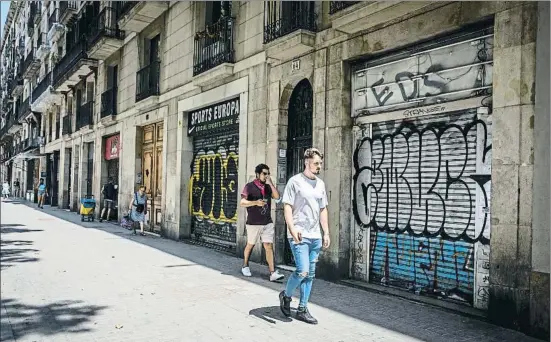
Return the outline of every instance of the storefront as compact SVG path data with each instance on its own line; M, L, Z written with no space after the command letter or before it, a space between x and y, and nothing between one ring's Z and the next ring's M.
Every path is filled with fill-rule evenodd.
M236 241L238 206L238 175L240 98L237 96L220 102L188 112L187 117L188 121L187 135L193 139L193 159L191 163L191 177L189 187L189 210L192 217L191 235L193 240L209 246L226 250L235 250Z
M120 154L121 144L120 134L116 134L111 136L104 138L104 152L105 168L103 169L105 177L102 177L103 182L102 186L111 179L116 189L118 189L119 181L119 158ZM114 210L111 211L111 216L107 219L117 219L117 210L118 206L116 201ZM115 199L117 200L118 195Z
M490 221L489 204L490 200L492 133L491 112L493 56L493 28L482 28L428 43L416 44L414 48L357 65L352 72L352 89L355 151L353 157L353 258L352 277L374 283L396 287L423 295L463 302L484 310L488 305Z
M121 142L119 133L112 136L104 138L105 143L104 144L105 148L104 153L104 157L106 164L106 174L108 179L110 178L113 180L114 184L118 184L119 170L119 166L120 142Z

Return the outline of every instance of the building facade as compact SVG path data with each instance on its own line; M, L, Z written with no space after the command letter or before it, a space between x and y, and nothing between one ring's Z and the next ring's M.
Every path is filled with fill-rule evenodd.
M445 303L455 303L478 310L494 321L539 336L549 336L549 159L549 46L549 4L542 2L240 2L34 1L11 3L2 43L2 176L11 182L18 177L31 201L39 178L44 178L50 191L49 204L78 211L80 198L90 195L101 201L101 187L111 177L118 188L118 218L126 211L138 186L144 184L148 195L148 229L172 239L181 239L241 255L246 239L244 212L238 205L241 188L254 177L254 166L267 162L280 192L289 177L301 171L303 150L314 145L325 154L324 179L328 187L331 246L320 259L319 275L329 279L350 279L358 283L397 288ZM276 262L291 265L293 261L286 238L282 207L273 208L276 228ZM260 261L262 252L258 247L253 257Z

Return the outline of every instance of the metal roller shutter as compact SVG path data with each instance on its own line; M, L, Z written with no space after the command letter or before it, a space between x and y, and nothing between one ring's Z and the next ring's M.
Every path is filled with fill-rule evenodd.
M354 190L356 220L370 230L369 247L369 281L405 288L414 292L473 303L474 294L475 246L489 247L489 171L481 165L490 165L491 133L489 120L479 115L474 110L443 115L423 117L414 120L385 122L371 125L371 138L365 136L359 144L354 157L356 172ZM355 244L362 243L361 231L355 238Z
M194 138L194 157L191 164L190 195L190 206L189 210L192 216L192 240L213 248L235 251L236 241L237 214L238 184L238 131L216 136L198 137Z

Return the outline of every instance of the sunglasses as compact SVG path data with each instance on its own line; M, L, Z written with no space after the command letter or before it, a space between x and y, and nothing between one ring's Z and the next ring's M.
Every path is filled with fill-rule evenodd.
M270 172L265 173L267 172L262 172L262 174L266 176L271 174L270 173Z

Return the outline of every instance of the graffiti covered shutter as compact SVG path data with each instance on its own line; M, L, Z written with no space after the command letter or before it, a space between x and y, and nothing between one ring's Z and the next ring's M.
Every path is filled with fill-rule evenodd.
M234 250L236 245L237 207L237 202L239 191L237 182L238 170L238 133L236 129L221 135L214 135L194 138L194 157L191 164L190 195L190 212L192 216L192 237L194 241L212 247L228 250Z
M354 158L354 213L360 228L356 230L354 240L355 245L354 276L366 279L366 261L369 257L369 278L371 282L400 287L423 294L460 300L472 304L477 301L477 292L487 291L487 273L490 231L489 207L491 148L491 126L487 115L479 115L473 110L458 113L371 124L371 139L367 131L358 143ZM486 304L479 303L480 308Z

